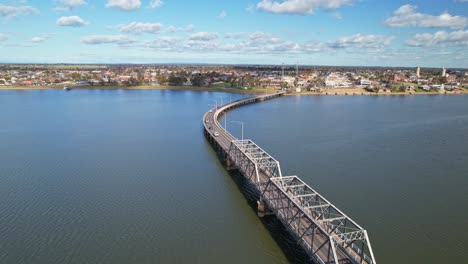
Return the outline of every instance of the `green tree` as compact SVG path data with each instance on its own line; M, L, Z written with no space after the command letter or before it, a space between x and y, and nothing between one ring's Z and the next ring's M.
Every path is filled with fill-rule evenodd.
M77 81L81 79L81 75L79 73L75 72L74 72L70 75L72 80Z
M159 84L163 84L167 82L167 77L163 74L158 74L156 78Z
M179 76L171 75L168 80L169 85L174 86L179 86L183 84L185 81L186 83L186 78L184 77Z
M201 75L197 75L191 78L191 80L192 86L196 86L199 87L203 85L204 81L205 78Z

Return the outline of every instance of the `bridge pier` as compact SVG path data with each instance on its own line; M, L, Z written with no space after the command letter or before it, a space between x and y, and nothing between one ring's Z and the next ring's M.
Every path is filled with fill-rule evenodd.
M233 164L232 160L228 157L226 160L226 170L229 171L233 171L237 170L236 166Z
M266 216L267 216L275 214L270 210L268 208L266 204L261 200L257 200L257 213L258 217L262 218Z
M259 200L257 202L257 213L260 218L263 218L266 214L266 207L265 203Z

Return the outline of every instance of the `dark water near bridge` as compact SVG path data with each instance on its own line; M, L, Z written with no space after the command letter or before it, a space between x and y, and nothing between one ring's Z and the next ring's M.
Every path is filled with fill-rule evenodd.
M0 91L0 263L287 263L288 259L252 210L203 137L201 117L215 99L231 97L235 99L244 95L203 92L177 91L102 91L75 90L69 91ZM284 175L297 174L369 231L378 263L459 263L468 259L468 116L468 96L357 97L315 97L303 96L282 98L237 109L228 115L228 120L245 121L245 137L253 139L280 161ZM228 129L240 138L240 125L228 122Z

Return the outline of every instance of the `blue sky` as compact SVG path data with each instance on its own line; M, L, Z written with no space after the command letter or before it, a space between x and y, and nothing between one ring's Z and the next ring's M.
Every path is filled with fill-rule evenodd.
M311 65L351 65L451 67L468 68L468 0L383 1L379 0L237 0L233 1L203 0L189 1L183 0L0 0L0 62L32 63L218 63L241 64L270 64L295 63Z

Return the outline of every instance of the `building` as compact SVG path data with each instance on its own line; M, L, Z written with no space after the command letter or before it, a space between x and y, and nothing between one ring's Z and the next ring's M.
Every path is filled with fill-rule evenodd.
M446 75L446 69L444 68L442 68L442 72L441 77L445 77Z
M331 73L326 77L325 82L325 86L334 88L335 87L342 87L340 88L346 87L350 87L351 85L351 83L346 76L345 76L340 73L334 72L336 73Z
M400 82L404 77L404 76L397 74L395 74L393 78L393 82Z
M447 83L455 83L456 81L456 75L450 74L445 76L447 77Z
M416 71L416 75L419 79L420 75L420 67L417 67Z
M363 85L368 86L372 84L372 82L370 80L366 79L361 79L360 84L361 85Z

